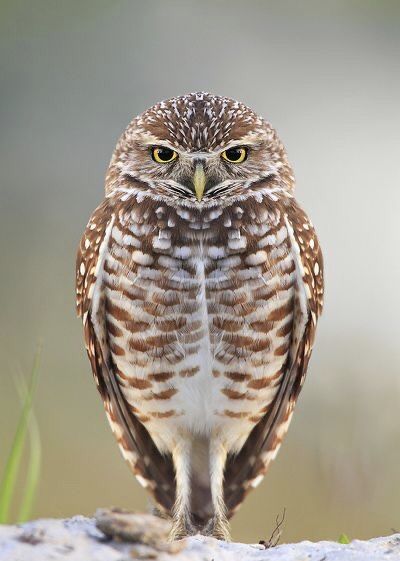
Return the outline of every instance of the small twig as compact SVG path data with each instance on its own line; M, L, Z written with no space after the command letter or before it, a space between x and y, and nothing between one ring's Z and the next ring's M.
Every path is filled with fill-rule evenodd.
M286 508L284 508L281 516L281 518L279 514L276 517L276 526L273 531L268 541L262 540L259 541L259 544L264 546L265 550L276 546L279 542L280 538L282 534L282 527L285 520Z

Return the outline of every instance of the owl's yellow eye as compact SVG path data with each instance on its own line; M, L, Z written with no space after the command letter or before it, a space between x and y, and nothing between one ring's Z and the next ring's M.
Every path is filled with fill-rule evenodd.
M177 152L167 147L154 147L151 152L153 160L157 162L158 163L167 163L171 162L177 158L178 156Z
M221 155L222 158L231 163L235 163L236 164L241 163L246 159L248 151L247 148L243 147L232 147L232 148L225 150Z

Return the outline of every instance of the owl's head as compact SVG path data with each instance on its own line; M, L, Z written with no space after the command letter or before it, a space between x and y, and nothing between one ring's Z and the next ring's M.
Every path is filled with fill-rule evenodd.
M145 196L185 206L205 207L222 204L257 196L263 190L292 190L294 183L292 171L287 159L285 150L274 129L266 121L240 102L227 98L200 92L177 97L158 103L133 120L119 140L112 158L106 179L106 193L116 189L140 191Z

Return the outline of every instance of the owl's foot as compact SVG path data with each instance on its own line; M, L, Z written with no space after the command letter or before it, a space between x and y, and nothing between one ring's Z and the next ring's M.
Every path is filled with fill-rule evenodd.
M196 528L193 525L191 521L186 515L182 517L178 517L175 519L173 519L172 527L168 537L168 541L173 541L180 540L188 536L196 534L197 532Z
M228 520L224 517L216 516L212 518L204 529L204 533L219 540L230 541L230 529Z

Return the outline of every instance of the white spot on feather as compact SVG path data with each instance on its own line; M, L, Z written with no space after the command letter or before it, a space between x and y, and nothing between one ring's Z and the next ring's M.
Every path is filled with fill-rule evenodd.
M145 479L140 475L136 474L136 478L140 485L145 488L148 486L148 481Z
M254 488L255 488L260 484L264 477L264 475L260 475L251 481L251 487Z

